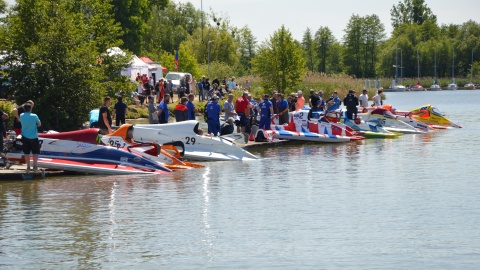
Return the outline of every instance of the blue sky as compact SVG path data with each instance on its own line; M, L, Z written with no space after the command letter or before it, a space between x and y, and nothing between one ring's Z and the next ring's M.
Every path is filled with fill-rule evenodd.
M201 0L170 0L176 2L192 2L199 10L203 1L203 10L208 12L211 8L221 17L229 17L232 24L238 27L248 25L256 37L258 42L262 42L280 28L282 24L288 28L296 39L301 40L303 34L308 26L314 32L321 26L328 26L339 41L343 36L343 32L352 14L357 14L361 16L374 14L378 15L385 26L387 35L390 35L392 29L390 17L390 10L399 0L333 0L326 1L320 0ZM437 17L438 24L460 24L469 20L480 21L480 0L426 0L427 5ZM13 4L15 0L6 0L8 4Z

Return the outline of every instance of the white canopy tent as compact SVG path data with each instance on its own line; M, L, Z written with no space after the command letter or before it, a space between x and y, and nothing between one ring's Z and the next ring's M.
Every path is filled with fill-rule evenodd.
M131 81L135 81L136 77L137 77L137 73L141 75L144 74L149 74L149 65L144 62L137 57L138 56L133 55L133 58L131 62L130 61L130 66L125 69L121 71L121 75L129 76Z
M135 55L133 55L128 67L124 69L121 71L121 75L127 76L129 77L131 81L135 81L137 76L137 73L141 75L144 74L149 74L149 66L148 64L144 62ZM110 56L116 55L120 55L125 56L126 54L124 51L117 47L113 47L107 50L107 54Z

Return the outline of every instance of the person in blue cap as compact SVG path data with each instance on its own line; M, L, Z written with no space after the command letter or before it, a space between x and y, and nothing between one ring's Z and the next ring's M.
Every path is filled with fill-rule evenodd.
M221 131L220 124L220 115L222 110L220 105L218 103L218 98L215 94L213 97L212 95L211 101L206 107L208 114L207 125L208 123L208 133L213 134L213 136L217 136L220 132Z
M269 100L269 95L265 93L263 101L259 103L258 107L260 110L260 116L259 129L269 130L270 129L271 119L270 121L271 116L273 113L273 106L271 102Z

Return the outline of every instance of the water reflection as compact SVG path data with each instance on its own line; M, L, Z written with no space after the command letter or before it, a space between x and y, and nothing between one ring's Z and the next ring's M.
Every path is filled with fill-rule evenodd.
M203 183L202 188L203 186L203 207L202 211L203 231L204 236L203 240L207 247L206 257L207 256L209 262L213 259L214 250L213 242L214 238L211 232L211 227L209 222L210 216L209 218L210 210L210 198L209 194L210 192L209 187L211 179L210 176L210 168L211 167L207 166L202 176Z

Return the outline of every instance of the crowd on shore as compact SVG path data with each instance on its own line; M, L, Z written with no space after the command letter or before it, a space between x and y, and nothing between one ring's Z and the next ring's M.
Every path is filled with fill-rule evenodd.
M235 130L239 133L250 133L253 126L263 129L270 129L271 118L277 117L280 125L289 123L289 112L297 111L305 107L307 102L301 90L287 95L274 91L272 95L264 94L259 97L253 97L250 91L251 85L247 78L243 87L238 85L235 81L235 77L231 77L228 81L226 76L221 82L217 77L211 83L209 78L203 77L198 83L188 75L182 77L176 94L179 98L171 116L167 105L173 101L174 95L171 81L161 79L153 86L153 81L148 81L146 75L136 78L141 82L140 86L143 97L140 104L146 99L150 124L164 124L169 122L170 117L174 117L176 122L196 119L201 110L195 106L194 100L197 95L199 101L208 101L203 110L204 117L208 127L208 134L214 136L232 134ZM316 91L312 89L308 98L309 116L315 111L331 111L340 109L342 102L336 90L329 98L324 97L323 91ZM348 95L344 97L343 102L347 109L347 117L353 119L357 117L358 107L365 108L369 106L369 99L367 90L363 90L357 98L355 90L349 90ZM107 108L110 104L109 98L101 109L99 118L100 128L104 134L111 133L111 119ZM120 96L114 108L114 115L117 115L116 125L125 123L124 115L119 117L118 116L126 113L126 105ZM382 90L379 90L373 98L374 106L382 106L381 98ZM235 100L235 94L237 90L244 91L242 95ZM223 109L218 102L224 100ZM221 123L222 112L224 124Z

